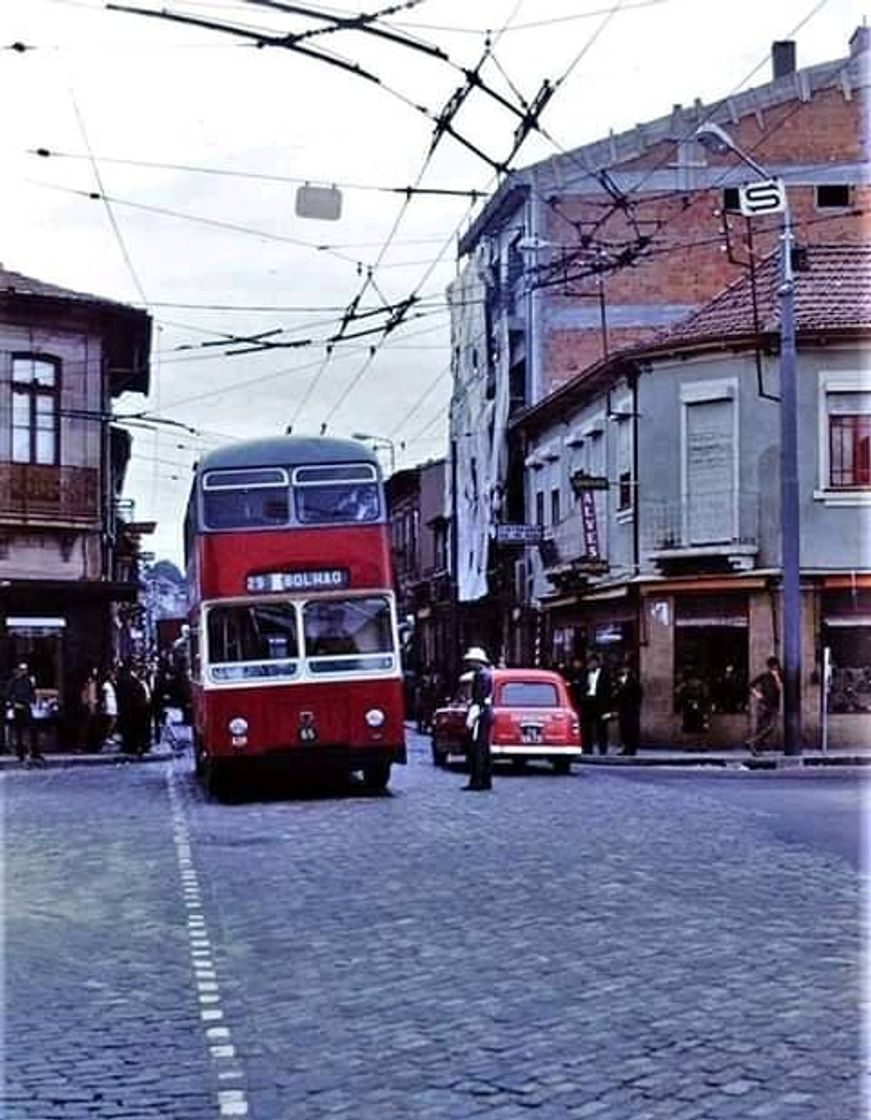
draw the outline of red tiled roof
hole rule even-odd
[[[794,299],[796,332],[871,330],[871,245],[839,244],[819,244],[805,247],[806,265],[795,270]],[[658,349],[673,344],[684,346],[708,340],[727,339],[756,333],[753,311],[753,283],[748,272],[691,315],[658,336],[649,346]],[[763,260],[756,271],[755,285],[759,333],[777,333],[780,329],[781,303],[779,292],[781,269],[780,250]]]
[[[619,364],[649,359],[678,350],[683,352],[731,344],[753,346],[757,336],[754,324],[752,283],[748,272],[691,315],[646,342],[630,346],[592,364],[547,397],[511,419],[510,428],[538,427],[560,414],[589,387],[612,376]],[[806,246],[804,266],[794,272],[794,316],[800,344],[802,336],[871,331],[871,246],[844,243]],[[780,329],[780,255],[778,250],[761,262],[755,272],[758,333],[777,335]]]

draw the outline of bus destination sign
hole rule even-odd
[[[328,591],[346,588],[349,583],[349,571],[343,568],[332,568],[328,569],[311,569],[292,571],[259,573],[248,576],[246,582],[247,591],[253,593],[300,591]]]

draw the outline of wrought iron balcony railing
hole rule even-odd
[[[642,503],[641,536],[643,550],[652,554],[675,551],[700,550],[729,550],[737,547],[755,552],[758,545],[759,498],[757,494],[715,491],[689,494],[682,499],[656,501],[650,500]]]
[[[0,468],[0,517],[66,523],[94,524],[100,517],[99,491],[99,471],[95,468],[12,463],[1,463]]]

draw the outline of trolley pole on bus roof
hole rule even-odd
[[[384,448],[388,450],[390,458],[390,471],[391,475],[395,474],[396,466],[396,443],[391,438],[360,432],[352,433],[352,438],[371,443],[374,449]]]

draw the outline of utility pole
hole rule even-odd
[[[792,263],[793,236],[788,198],[782,183],[775,179],[723,129],[712,121],[699,126],[695,134],[699,142],[718,151],[732,151],[761,177],[761,181],[744,188],[740,207],[746,216],[781,213],[781,281],[778,291],[781,303],[780,342],[781,522],[782,606],[783,735],[784,755],[802,754],[801,709],[801,657],[800,512],[798,476],[797,405],[797,370],[794,311],[794,277]]]

